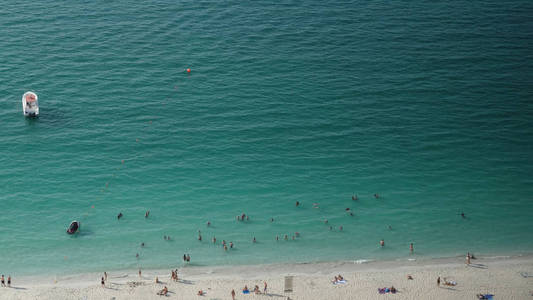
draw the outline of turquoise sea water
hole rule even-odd
[[[409,243],[415,243],[415,259],[461,255],[467,252],[491,255],[533,252],[533,17],[533,1],[368,1],[90,1],[29,1],[3,1],[0,17],[0,272],[7,274],[55,273],[180,266],[183,253],[190,253],[193,265],[217,265],[367,259],[404,259],[409,257]],[[35,121],[22,117],[20,98],[27,89],[39,94],[41,117]],[[82,232],[74,238],[64,231],[73,218],[82,221]],[[296,232],[302,234],[295,241],[274,240]],[[221,240],[235,243],[236,248],[224,253]],[[236,222],[235,215],[249,214],[249,222]],[[347,207],[354,210],[353,218],[344,211]],[[125,215],[119,222],[115,217],[120,211]],[[352,192],[359,196],[359,201],[351,201]],[[385,239],[386,247],[379,248],[380,239]],[[201,229],[203,242],[196,240]]]

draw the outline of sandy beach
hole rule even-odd
[[[0,299],[159,299],[163,298],[178,299],[231,299],[231,289],[235,290],[237,299],[292,299],[477,299],[476,294],[494,294],[494,299],[530,299],[533,288],[533,256],[521,256],[519,257],[502,257],[480,258],[473,260],[471,266],[466,266],[462,258],[453,258],[418,261],[414,260],[370,262],[337,262],[298,264],[220,267],[197,267],[189,266],[179,269],[179,281],[175,282],[170,279],[171,270],[143,270],[141,279],[136,270],[109,272],[105,288],[101,286],[100,279],[104,274],[86,274],[49,278],[42,276],[14,278],[11,288],[0,288]],[[246,285],[252,290],[257,284],[263,292],[264,281],[268,284],[267,295],[243,294],[241,289]],[[293,292],[284,292],[284,279],[286,275],[293,276]],[[393,286],[399,291],[395,294],[388,293],[380,294],[377,289]],[[340,273],[347,281],[343,284],[333,284],[332,281]],[[156,295],[165,285],[169,291],[166,297]],[[444,280],[457,282],[456,286],[444,286]],[[204,296],[197,296],[199,290],[205,291]],[[441,286],[437,285],[437,277],[441,277]],[[155,283],[156,275],[162,283]],[[414,279],[409,281],[408,274]]]

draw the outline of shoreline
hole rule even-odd
[[[376,261],[364,262],[348,261],[238,266],[187,266],[178,269],[180,282],[171,282],[170,277],[170,270],[142,270],[142,279],[137,275],[138,270],[108,272],[108,281],[105,288],[100,287],[100,278],[104,273],[87,273],[49,278],[42,276],[26,276],[12,279],[14,288],[6,289],[0,287],[0,296],[7,295],[7,299],[66,299],[74,297],[85,299],[158,299],[157,292],[167,285],[172,297],[179,296],[186,299],[202,298],[231,299],[229,293],[233,288],[237,293],[236,299],[247,297],[266,297],[262,295],[243,295],[240,291],[246,284],[251,290],[255,284],[263,290],[263,282],[267,280],[270,292],[285,300],[288,295],[292,299],[351,299],[352,295],[366,299],[384,295],[377,294],[377,288],[396,286],[402,299],[430,298],[435,299],[475,299],[476,291],[491,293],[500,297],[504,295],[506,299],[522,299],[530,294],[533,284],[533,254],[514,256],[479,257],[468,267],[461,257],[435,259]],[[459,283],[456,287],[436,288],[436,280],[439,276],[451,278]],[[283,280],[286,275],[294,276],[294,293],[283,293]],[[334,285],[330,282],[336,274],[342,274],[348,283],[341,285]],[[207,298],[195,295],[198,290],[207,291]],[[413,275],[414,280],[406,280],[407,274]],[[162,283],[155,283],[156,275]],[[527,274],[531,277],[524,277],[519,274]]]

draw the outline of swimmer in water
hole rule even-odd
[[[233,248],[234,246],[233,242],[230,242],[230,248]]]
[[[358,199],[357,195],[353,194],[355,195],[352,195],[352,200],[354,201],[358,200]]]
[[[257,242],[255,236],[253,239],[253,243],[256,243]]]
[[[141,247],[144,247],[145,245],[145,243],[143,241],[141,244]]]
[[[410,243],[410,252],[413,253],[414,252],[414,248],[413,243]]]
[[[274,222],[274,218],[272,218],[271,217],[270,222]]]
[[[286,233],[284,236],[284,240],[288,240],[288,236]]]
[[[374,194],[374,196],[377,200],[379,197],[379,195],[378,194]]]
[[[150,212],[148,209],[145,214],[145,218],[148,218]]]
[[[276,241],[279,241],[279,237],[280,236],[276,235]]]
[[[212,237],[214,238],[212,239],[213,243],[216,243],[216,237]]]
[[[392,230],[392,226],[390,224],[388,227],[389,230]]]
[[[120,212],[117,217],[117,219],[119,219],[124,215]]]
[[[384,247],[385,243],[383,239],[380,241],[380,246],[383,247]]]
[[[299,201],[296,201],[296,205],[294,206],[298,207],[300,205]]]
[[[328,222],[327,218],[326,220],[325,218],[324,223],[327,224]]]
[[[212,224],[211,223],[209,220],[207,223],[207,227],[208,227]]]
[[[466,218],[465,214],[463,213],[465,212],[461,212],[461,214],[460,214],[462,218]]]
[[[343,230],[343,226],[340,226],[339,229],[341,232]]]

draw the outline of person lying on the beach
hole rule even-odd
[[[168,288],[165,286],[162,290],[157,293],[157,295],[164,296],[166,296],[168,292]]]
[[[397,289],[392,286],[391,288],[378,288],[378,291],[380,294],[389,293],[389,292],[395,294],[397,291]]]
[[[443,278],[444,284],[444,285],[451,286],[455,286],[457,285],[456,281],[449,281],[445,279],[447,278]]]
[[[411,275],[407,275],[407,279],[409,280],[413,280],[413,277]]]
[[[490,294],[478,294],[476,295],[478,299],[486,300],[491,299],[492,299],[494,295]]]
[[[203,296],[204,294],[205,293],[201,290],[199,290],[197,294],[199,296]]]

